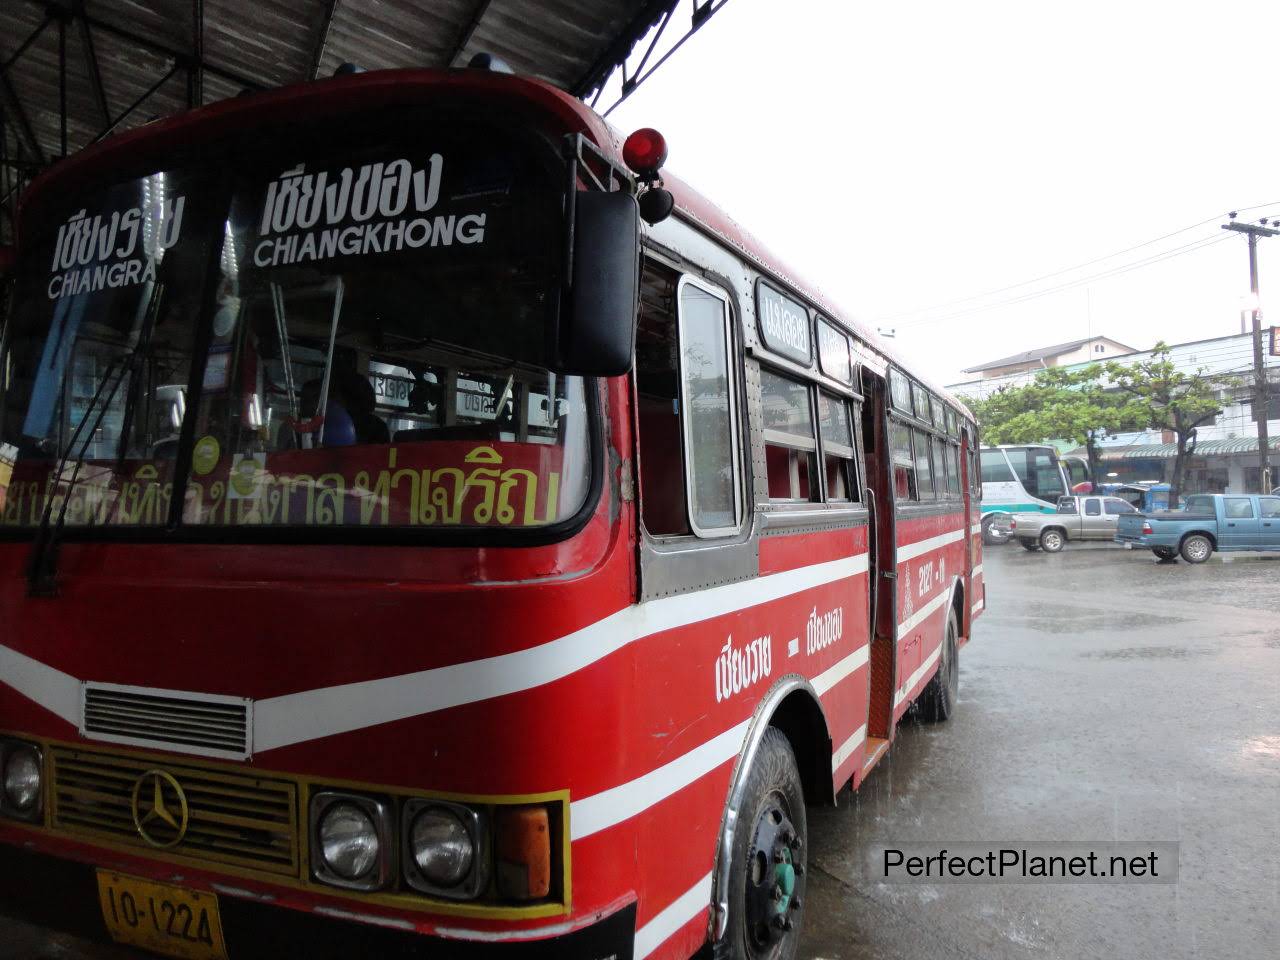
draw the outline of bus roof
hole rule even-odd
[[[323,116],[346,107],[421,102],[423,90],[446,88],[508,97],[561,122],[569,132],[583,133],[622,166],[622,135],[578,99],[543,81],[478,70],[405,69],[352,74],[284,87],[222,101],[121,133],[63,160],[34,180],[22,198],[20,221],[50,187],[68,188],[154,155],[157,163],[165,150],[177,142],[187,146],[216,141],[243,126]],[[702,194],[677,177],[664,173],[663,182],[676,198],[676,216],[725,245],[808,300],[817,311],[845,326],[880,361],[894,363],[972,420],[968,407],[943,387],[916,373],[875,332],[830,301],[817,287],[800,277],[750,232]]]

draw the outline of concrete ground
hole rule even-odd
[[[1215,558],[1207,565],[1157,564],[1150,555],[1110,546],[1069,546],[1061,555],[1028,554],[1015,544],[987,550],[988,611],[961,657],[960,704],[951,722],[931,728],[907,720],[891,753],[855,796],[843,795],[838,809],[810,811],[812,868],[800,956],[806,960],[1022,959],[1027,958],[1158,960],[1275,957],[1280,948],[1280,558]],[[1176,885],[879,884],[865,877],[859,845],[887,841],[1117,840],[1179,840],[1181,878]],[[93,948],[13,922],[0,921],[2,960],[123,960],[131,954],[113,948]]]
[[[840,808],[811,813],[811,876],[801,956],[807,960],[913,960],[917,958],[1171,960],[1280,956],[1280,557],[1215,557],[1204,566],[1156,563],[1151,555],[1112,545],[1069,545],[1061,555],[1030,554],[1016,544],[986,550],[988,612],[976,625],[974,641],[961,654],[960,702],[951,722],[935,727],[905,721],[893,750],[855,796],[844,795]],[[1179,840],[1180,873],[1177,885],[883,884],[867,879],[859,844],[905,841]]]

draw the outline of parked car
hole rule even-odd
[[[1174,559],[1179,555],[1189,563],[1203,563],[1216,551],[1280,551],[1280,496],[1199,494],[1187,498],[1184,509],[1175,511],[1162,511],[1121,517],[1114,536],[1117,541],[1151,549],[1161,559]]]
[[[1120,497],[1084,495],[1058,498],[1056,513],[1019,515],[1013,519],[1012,535],[1029,551],[1040,549],[1051,553],[1060,552],[1068,541],[1077,540],[1110,541],[1115,537],[1118,521],[1124,514],[1138,514],[1137,509]]]

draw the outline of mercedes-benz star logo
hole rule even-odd
[[[181,842],[188,828],[189,812],[186,795],[176,779],[164,770],[154,769],[144,772],[135,782],[132,792],[132,813],[135,826],[140,836],[149,844],[158,848],[172,847]]]

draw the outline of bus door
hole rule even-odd
[[[892,478],[892,462],[888,433],[888,396],[885,380],[864,367],[863,374],[864,402],[862,432],[869,506],[868,573],[870,617],[870,687],[868,717],[868,738],[889,740],[893,727],[894,693],[896,689],[896,636],[897,630],[895,505]],[[874,745],[868,742],[868,757]]]
[[[960,628],[965,637],[971,637],[971,623],[972,609],[975,601],[973,569],[975,565],[974,551],[975,553],[973,526],[977,511],[973,509],[972,494],[973,488],[970,457],[975,445],[967,427],[960,431],[961,442],[960,455],[961,492],[963,505],[964,538],[965,548],[964,591],[966,601]]]

